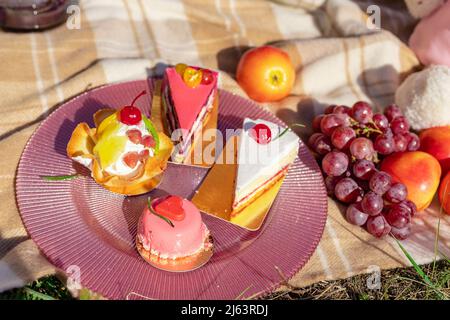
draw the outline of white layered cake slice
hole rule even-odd
[[[261,195],[274,184],[285,176],[289,167],[294,161],[298,153],[299,143],[299,139],[297,135],[289,129],[283,128],[271,122],[259,119],[255,120],[245,118],[240,136],[237,154],[237,171],[235,183],[235,191],[233,205],[233,216],[241,211]]]

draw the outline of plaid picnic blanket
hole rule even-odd
[[[79,29],[64,25],[44,32],[22,33],[0,31],[0,148],[2,155],[0,161],[0,291],[23,285],[37,278],[57,271],[40,253],[24,228],[16,206],[14,185],[17,166],[22,151],[30,136],[42,120],[62,103],[89,87],[125,80],[145,78],[151,68],[159,62],[170,63],[182,62],[221,70],[223,78],[221,88],[246,96],[232,77],[239,58],[245,48],[269,43],[281,47],[289,53],[297,71],[297,78],[291,95],[278,103],[260,105],[270,110],[287,123],[299,123],[310,124],[314,115],[320,113],[327,104],[351,104],[358,100],[368,100],[379,108],[393,102],[396,88],[406,76],[420,67],[417,59],[404,43],[415,24],[402,1],[295,0],[262,1],[252,0],[81,0],[79,14],[70,23],[79,23]],[[330,198],[326,227],[318,248],[306,266],[288,282],[295,286],[305,286],[318,281],[343,278],[374,270],[374,266],[383,269],[410,265],[393,239],[376,240],[365,231],[346,222],[342,213],[343,208]],[[440,217],[439,250],[450,257],[450,216],[440,214],[436,200],[432,207],[416,217],[413,223],[414,234],[403,244],[419,264],[434,260],[436,229]],[[367,6],[375,3],[381,7],[381,30],[367,29]],[[304,138],[311,130],[310,126],[297,132]]]

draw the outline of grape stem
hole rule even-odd
[[[356,126],[360,123],[358,122],[351,117],[349,117],[350,121],[350,123],[352,126]]]
[[[380,129],[376,124],[376,123],[372,121],[368,122],[373,125],[376,129],[373,129],[372,127],[373,132],[380,133],[378,134],[383,134],[382,130],[380,130]]]
[[[361,135],[367,135],[365,136],[369,137],[371,133],[375,133],[382,134],[382,131],[368,127],[362,128],[364,129],[359,128],[355,130],[356,134]]]
[[[373,163],[378,164],[380,161],[378,157],[378,153],[376,151],[373,157],[372,162],[375,162]]]
[[[353,128],[354,126],[358,128],[354,128],[356,134],[359,135],[364,135],[368,137],[369,137],[371,133],[374,133],[383,134],[383,133],[373,121],[368,122],[376,128],[367,127],[367,126],[363,128],[362,129],[358,127],[356,126],[359,126],[359,122],[358,122],[354,119],[352,117],[348,117],[350,118],[350,123]]]
[[[379,157],[378,159],[378,154],[375,152],[372,158],[373,159],[364,159],[367,160],[371,161],[376,164],[380,162]],[[359,160],[354,156],[351,156],[351,162],[354,163]]]

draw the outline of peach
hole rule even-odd
[[[450,214],[450,172],[448,172],[445,176],[441,183],[439,190],[439,200],[443,208],[446,213]]]
[[[395,153],[385,158],[381,165],[381,170],[389,173],[394,181],[403,183],[407,187],[408,193],[408,199],[416,204],[418,211],[425,210],[430,204],[439,186],[441,172],[441,168],[439,162],[434,157],[427,153],[420,151],[408,152]]]
[[[450,169],[450,126],[444,126],[442,127],[436,127],[430,128],[425,130],[420,133],[421,146],[420,150],[428,153],[432,155],[440,162],[442,170],[442,175],[445,176]]]
[[[251,98],[259,102],[271,102],[280,100],[290,94],[295,80],[295,69],[287,53],[278,48],[270,46],[261,46],[263,47],[254,48],[244,53],[239,62],[236,73],[236,77],[239,84],[249,96]]]

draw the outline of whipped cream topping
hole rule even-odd
[[[92,159],[90,158],[85,157],[81,156],[77,156],[72,158],[72,160],[73,160],[78,163],[79,163],[85,167],[91,170],[92,170]]]
[[[139,153],[147,148],[141,144],[136,144],[127,139],[127,141],[124,149],[118,158],[118,160],[106,168],[104,168],[104,171],[111,175],[122,176],[132,176],[137,173],[140,168],[143,164],[140,162],[133,168],[129,167],[124,161],[125,155],[130,152],[135,152]],[[136,125],[127,125],[120,123],[119,129],[116,133],[116,135],[121,136],[127,136],[127,131],[135,129],[135,130],[139,130],[142,136],[143,137],[151,134],[147,129],[144,122],[142,121]],[[76,156],[71,159],[75,161],[86,167],[92,171],[92,159],[81,156]],[[154,149],[149,147],[149,156],[153,157],[154,153]]]

